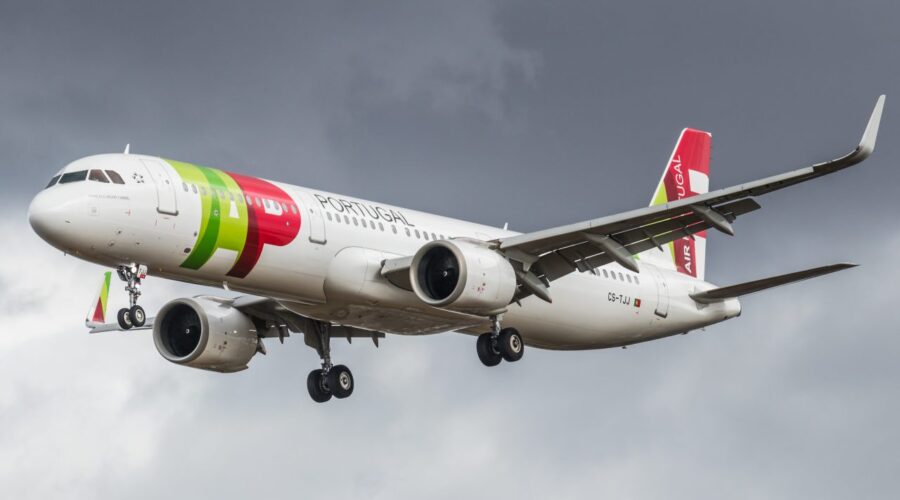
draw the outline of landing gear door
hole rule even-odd
[[[156,188],[158,200],[158,205],[157,209],[159,213],[171,215],[178,215],[175,183],[172,180],[168,166],[163,164],[157,160],[146,159],[141,160]]]
[[[664,276],[657,268],[647,265],[649,266],[643,266],[643,269],[648,269],[656,284],[657,292],[657,302],[655,312],[656,315],[662,318],[667,317],[669,308],[669,288]]]
[[[310,228],[309,241],[318,244],[325,244],[327,240],[326,237],[326,228],[322,210],[313,202],[311,197],[306,193],[300,192],[301,207],[305,209],[308,227]]]

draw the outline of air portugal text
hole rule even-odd
[[[387,209],[378,205],[361,203],[331,196],[327,196],[315,193],[314,195],[321,205],[323,209],[331,208],[338,212],[351,214],[360,217],[366,216],[372,219],[383,221],[389,223],[401,223],[406,226],[411,227],[416,227],[410,223],[402,213],[392,209]]]

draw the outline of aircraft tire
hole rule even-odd
[[[118,311],[117,317],[117,321],[120,327],[124,330],[128,330],[133,326],[130,314],[130,309],[124,308]]]
[[[144,310],[141,306],[135,305],[129,310],[129,314],[133,327],[141,327],[145,325],[146,319],[146,315]]]
[[[525,346],[521,336],[517,330],[513,328],[506,328],[500,331],[498,342],[498,348],[503,359],[509,362],[514,362],[520,360],[524,353]]]
[[[329,371],[327,377],[327,385],[332,394],[338,399],[342,399],[350,396],[354,390],[355,384],[351,371],[345,365],[335,365]]]
[[[476,351],[481,362],[486,366],[490,367],[498,365],[503,359],[500,353],[493,347],[490,333],[486,333],[479,336],[476,343]]]
[[[316,403],[323,403],[329,401],[333,394],[323,385],[324,378],[322,369],[317,369],[310,372],[307,378],[307,388],[310,396]]]

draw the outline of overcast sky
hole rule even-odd
[[[899,209],[900,153],[896,139],[900,122],[900,8],[895,1],[811,2],[379,2],[0,2],[0,229],[8,240],[0,252],[0,483],[4,498],[497,498],[896,498],[900,489],[900,406]],[[706,330],[625,349],[562,353],[529,349],[521,362],[488,369],[479,364],[472,336],[447,335],[334,345],[336,359],[352,368],[358,385],[352,398],[320,406],[309,400],[304,380],[319,358],[296,337],[274,344],[243,373],[224,375],[175,366],[158,355],[148,332],[87,337],[81,321],[103,269],[56,252],[37,238],[25,221],[28,201],[62,165],[84,155],[130,149],[491,224],[527,231],[646,206],[681,127],[709,129],[714,137],[711,188],[722,187],[837,157],[855,147],[878,93],[889,94],[877,149],[871,160],[846,172],[757,199],[764,208],[736,222],[736,237],[710,236],[707,279],[726,284],[838,261],[858,261],[857,269],[744,299],[743,317]],[[145,282],[143,304],[153,310],[172,298],[211,291],[150,278]],[[126,301],[116,283],[112,308]]]

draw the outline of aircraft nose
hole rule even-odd
[[[61,237],[64,230],[66,214],[62,203],[51,193],[42,190],[32,201],[29,207],[28,214],[28,220],[34,231],[43,239],[52,244],[57,243]]]

